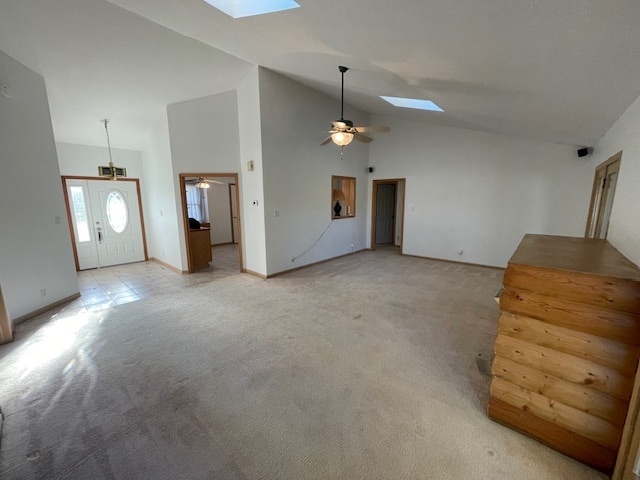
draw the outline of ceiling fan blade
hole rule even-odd
[[[353,127],[359,132],[389,132],[390,128],[387,126],[359,126],[357,127]]]
[[[202,182],[211,183],[222,184],[222,185],[226,184],[225,182],[217,180],[209,179],[204,177],[201,177],[197,178],[193,178],[184,180],[186,184],[194,184]]]
[[[332,140],[332,137],[330,136],[326,138],[320,145],[324,145],[328,143]]]
[[[354,134],[354,138],[359,141],[365,143],[369,143],[374,140],[370,137],[357,132],[355,133]]]

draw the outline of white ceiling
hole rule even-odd
[[[147,131],[163,112],[165,105],[232,89],[244,78],[251,68],[251,64],[199,42],[176,33],[102,0],[0,0],[0,49],[44,77],[47,87],[55,139],[59,142],[106,146],[106,136],[100,119],[108,118],[112,147],[142,149]]]
[[[167,104],[235,88],[253,63],[265,66],[339,99],[339,64],[352,67],[346,76],[345,96],[348,103],[369,112],[403,116],[417,120],[502,133],[574,145],[593,145],[640,93],[640,3],[636,0],[536,2],[529,0],[398,0],[394,2],[378,0],[298,0],[301,8],[279,13],[234,20],[199,0],[2,0],[0,7],[0,48],[46,78],[57,141],[104,145],[99,119],[108,116],[114,145],[124,148],[140,148],[138,139],[150,121]],[[392,107],[378,98],[378,94],[432,99],[446,111],[442,113],[414,111]],[[222,51],[245,60],[234,59]]]

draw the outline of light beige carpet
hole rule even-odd
[[[607,477],[486,418],[489,379],[476,371],[475,354],[491,352],[499,313],[493,297],[500,285],[501,271],[398,256],[389,251],[365,252],[265,281],[246,275],[236,275],[184,290],[184,294],[155,297],[92,314],[64,315],[24,333],[13,343],[0,347],[0,400],[5,416],[0,453],[0,478],[142,479],[532,479],[601,479]]]

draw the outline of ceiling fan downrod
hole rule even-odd
[[[349,68],[344,66],[339,66],[339,70],[341,73],[342,80],[341,89],[341,121],[344,121],[344,73],[349,70]]]

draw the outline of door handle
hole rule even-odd
[[[97,230],[98,241],[101,245],[103,238],[101,228],[98,227]]]

